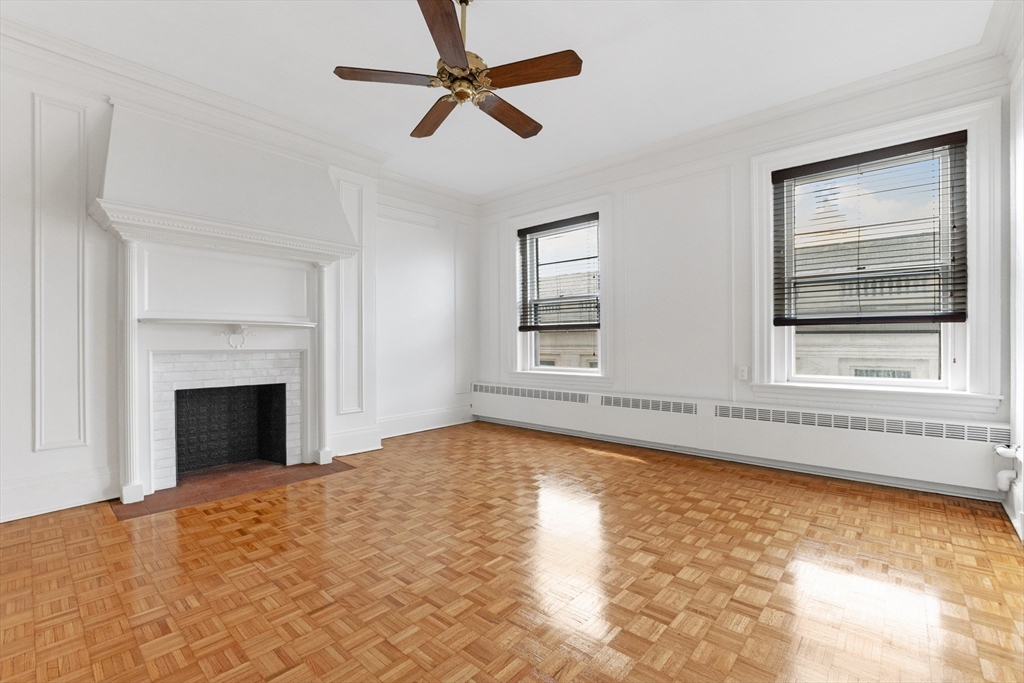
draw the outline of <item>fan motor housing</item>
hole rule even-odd
[[[435,85],[448,89],[455,100],[460,103],[471,101],[478,102],[490,86],[490,82],[486,75],[487,65],[477,54],[467,51],[466,53],[469,70],[449,66],[442,60],[438,60],[438,70]]]

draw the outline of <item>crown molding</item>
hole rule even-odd
[[[995,50],[1004,55],[1010,63],[1009,73],[1013,78],[1020,68],[1024,55],[1024,7],[1020,2],[1009,0],[997,0],[993,9],[989,25],[986,31],[986,38],[990,32],[994,37],[989,41],[995,46]]]
[[[81,88],[81,76],[97,81],[111,99],[156,111],[238,136],[325,161],[340,167],[375,176],[388,155],[380,151],[236,99],[61,37],[5,18],[0,18],[0,36],[5,54],[3,69],[25,72],[53,81],[65,82],[72,87]],[[37,62],[59,69],[39,69]],[[33,61],[11,59],[16,55],[27,57]]]
[[[89,214],[100,226],[128,242],[154,242],[233,252],[326,265],[357,254],[359,247],[267,230],[263,228],[127,204],[107,199],[98,199],[90,206]]]
[[[480,197],[460,192],[446,187],[385,171],[378,173],[378,197],[382,202],[387,203],[388,198],[429,206],[434,208],[472,218],[477,218],[479,211]]]

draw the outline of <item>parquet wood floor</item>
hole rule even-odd
[[[21,681],[499,681],[589,682],[602,681],[1024,681],[1024,553],[998,505],[789,473],[478,423],[387,440],[384,450],[346,458],[355,471],[118,522],[105,502],[0,525],[0,680]]]

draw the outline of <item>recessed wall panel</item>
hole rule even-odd
[[[637,190],[627,194],[626,231],[628,261],[629,371],[629,392],[660,395],[726,399],[730,394],[731,368],[731,227],[730,172],[717,170]]]
[[[87,146],[85,134],[85,109],[81,106],[35,95],[34,102],[34,292],[35,450],[42,450],[85,445],[84,337],[83,256],[87,182]]]
[[[220,256],[207,256],[193,250],[164,247],[146,247],[143,264],[144,270],[143,317],[225,320],[305,321],[309,319],[308,300],[308,271],[302,264],[286,264],[260,258],[228,255]]]

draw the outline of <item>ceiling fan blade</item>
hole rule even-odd
[[[478,107],[487,114],[523,138],[533,137],[542,130],[542,125],[496,95],[492,93],[478,103]]]
[[[339,66],[333,71],[337,76],[345,80],[401,84],[423,86],[430,86],[432,80],[436,80],[433,76],[410,73]]]
[[[454,109],[457,103],[451,100],[451,95],[446,95],[437,100],[435,103],[411,133],[411,137],[422,138],[431,136]]]
[[[495,67],[488,69],[486,74],[494,88],[504,88],[557,79],[576,76],[580,74],[582,67],[582,60],[572,49],[560,52]]]
[[[418,0],[418,3],[441,59],[449,66],[468,70],[469,66],[456,10],[451,0]]]

